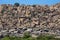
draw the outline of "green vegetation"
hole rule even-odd
[[[54,38],[54,36],[42,35],[41,35],[37,37],[31,37],[29,33],[28,32],[23,34],[25,35],[23,37],[19,37],[13,36],[14,37],[8,36],[6,36],[0,40],[60,40],[60,38],[58,39],[59,38]]]
[[[5,9],[2,9],[1,13],[3,14],[5,11]]]
[[[19,3],[15,3],[14,5],[18,7],[19,5]]]

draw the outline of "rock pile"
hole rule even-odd
[[[1,34],[5,35],[10,34],[8,35],[13,35],[20,36],[21,35],[26,31],[30,32],[31,34],[40,35],[42,33],[56,34],[59,35],[60,33],[60,4],[53,5],[51,6],[46,5],[42,6],[38,5],[21,5],[17,4],[13,5],[7,4],[9,5],[5,4],[1,4],[3,5],[0,5],[0,35],[3,35]]]

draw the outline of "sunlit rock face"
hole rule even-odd
[[[37,31],[39,30],[40,31],[41,28],[43,31],[44,29],[49,29],[50,31],[49,31],[50,32],[51,30],[54,30],[55,33],[55,30],[57,30],[57,29],[60,30],[60,4],[52,5],[52,6],[44,5],[44,6],[41,6],[41,5],[20,5],[18,4],[18,6],[17,5],[11,5],[11,4],[6,5],[6,4],[2,4],[2,5],[0,5],[0,32],[1,30],[10,30],[10,29],[17,29],[14,32],[18,32],[18,31],[16,31],[19,28],[23,30],[22,32],[24,32],[23,28],[26,28],[25,30],[27,30],[27,28],[31,28],[32,30],[37,30]],[[19,31],[19,33],[21,32]],[[29,30],[29,29],[28,29]],[[48,30],[47,30],[48,31]],[[41,31],[42,32],[42,31]],[[53,31],[52,32],[53,32]]]

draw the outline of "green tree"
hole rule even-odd
[[[18,7],[19,5],[19,3],[15,3],[14,5]]]

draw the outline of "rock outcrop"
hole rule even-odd
[[[59,35],[60,31],[60,4],[52,5],[53,6],[44,5],[46,6],[36,5],[19,5],[18,3],[18,6],[14,5],[7,4],[9,5],[5,4],[1,4],[3,5],[0,5],[0,32],[1,36],[2,34],[6,35],[7,34],[14,35],[18,35],[19,33],[19,35],[24,33],[25,31],[29,31],[31,34],[40,35],[40,33],[44,33],[55,34]]]

